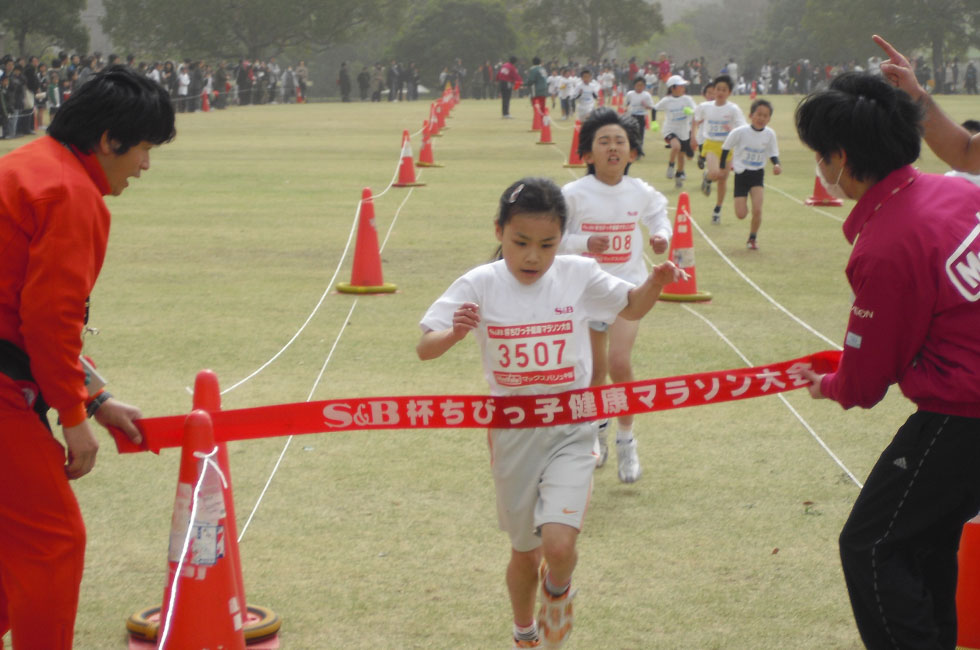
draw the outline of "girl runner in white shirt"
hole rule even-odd
[[[473,331],[482,351],[484,371],[494,395],[556,393],[588,386],[591,378],[588,326],[589,319],[641,318],[654,306],[663,286],[685,274],[669,261],[659,265],[636,287],[601,270],[594,260],[578,256],[556,256],[566,220],[566,207],[560,190],[551,180],[526,178],[510,186],[502,195],[495,230],[501,245],[498,261],[475,268],[462,276],[432,305],[421,321],[423,334],[416,350],[422,360],[437,358]],[[537,647],[540,635],[545,647],[559,648],[570,632],[573,617],[571,579],[577,560],[575,545],[590,495],[595,461],[592,451],[596,426],[590,424],[530,429],[490,429],[489,438],[500,528],[509,533],[512,549],[506,577],[514,618],[514,647]],[[540,583],[541,606],[536,625],[534,611],[542,556],[545,562]]]

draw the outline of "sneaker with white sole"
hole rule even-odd
[[[557,597],[550,594],[545,587],[543,578],[541,584],[541,606],[538,613],[538,626],[541,643],[541,647],[552,650],[556,650],[562,646],[571,634],[574,619],[573,604],[577,591],[570,587],[563,595]],[[546,574],[542,566],[542,577]]]
[[[721,223],[721,213],[720,209],[717,205],[712,213],[712,224],[717,225]]]
[[[666,178],[669,179],[673,179],[675,176],[675,165],[673,164],[669,164],[667,168],[666,174]]]
[[[633,483],[640,479],[642,472],[642,468],[639,461],[637,450],[637,443],[635,438],[628,441],[617,441],[616,445],[618,462],[618,472],[619,480],[624,483]]]
[[[541,647],[541,643],[540,639],[528,640],[519,640],[515,638],[513,642],[513,649],[516,650],[527,648],[537,648]]]
[[[711,181],[707,177],[707,172],[704,172],[701,187],[702,193],[706,196],[710,197],[711,193]]]
[[[755,238],[749,238],[746,243],[746,246],[748,250],[758,250],[758,247],[757,242]]]
[[[596,441],[594,447],[594,453],[596,456],[596,468],[600,468],[604,466],[608,457],[608,432],[609,420],[604,420],[599,422],[598,427],[598,431]]]

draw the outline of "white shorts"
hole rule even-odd
[[[594,422],[568,426],[527,429],[491,429],[488,434],[500,529],[508,533],[513,548],[521,553],[540,547],[540,527],[547,523],[560,523],[581,530],[592,489],[592,480],[596,460],[592,450],[598,429]]]

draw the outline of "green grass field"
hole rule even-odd
[[[195,372],[211,367],[228,388],[278,353],[310,315],[342,259],[362,188],[384,191],[396,170],[402,129],[417,131],[428,114],[428,102],[248,107],[178,116],[178,139],[152,153],[152,169],[109,205],[115,220],[106,264],[92,300],[91,324],[101,331],[85,343],[118,398],[140,405],[148,417],[188,412]],[[895,389],[873,411],[844,412],[832,402],[811,400],[806,392],[639,416],[636,426],[645,476],[633,486],[618,483],[614,459],[596,474],[593,501],[579,545],[574,648],[860,648],[839,566],[836,537],[859,489],[787,406],[791,407],[860,481],[912,407]],[[281,614],[283,648],[508,648],[512,620],[502,573],[509,555],[507,536],[498,530],[484,433],[476,429],[316,434],[293,439],[273,438],[229,445],[240,531],[271,475],[271,484],[240,542],[248,601]],[[564,184],[583,172],[563,167],[572,133],[569,122],[554,123],[555,146],[537,145],[528,104],[515,100],[515,120],[500,120],[498,102],[463,100],[435,145],[435,159],[446,167],[420,172],[425,188],[390,190],[374,202],[382,239],[385,280],[399,285],[397,294],[356,298],[331,292],[294,344],[257,376],[224,396],[224,408],[373,395],[486,393],[475,343],[462,343],[441,359],[423,364],[415,356],[419,320],[430,303],[462,272],[488,259],[495,247],[492,222],[498,196],[510,182],[524,175],[546,176]],[[708,239],[696,232],[698,287],[714,294],[710,304],[659,304],[644,321],[633,359],[638,379],[744,366],[733,346],[755,366],[832,347],[767,301],[744,277],[831,342],[842,340],[851,297],[843,271],[850,250],[839,229],[848,208],[807,208],[800,203],[814,190],[814,158],[797,140],[791,118],[798,97],[775,97],[773,127],[779,135],[784,175],[768,174],[760,252],[745,251],[748,223],[736,222],[729,194],[721,226],[710,226],[711,201],[700,194],[696,167],[688,183],[694,215]],[[106,435],[96,470],[75,484],[90,535],[75,642],[78,649],[124,648],[126,616],[161,601],[167,573],[167,546],[180,452],[120,457]],[[666,154],[655,135],[647,133],[648,156],[631,169],[677,202],[678,191],[664,177]],[[967,98],[942,99],[957,121],[976,116],[976,102]],[[928,149],[919,164],[926,171],[945,171]],[[349,280],[351,258],[345,257],[337,280]],[[24,142],[0,142],[0,153]],[[748,97],[734,98],[748,112]]]

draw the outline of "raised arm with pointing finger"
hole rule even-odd
[[[889,43],[879,35],[873,35],[874,42],[880,46],[890,60],[881,64],[881,70],[886,79],[922,104],[925,110],[925,117],[923,121],[924,135],[926,142],[939,158],[957,170],[972,173],[980,173],[980,137],[973,135],[954,121],[935,103],[930,95],[917,81],[911,63]]]

